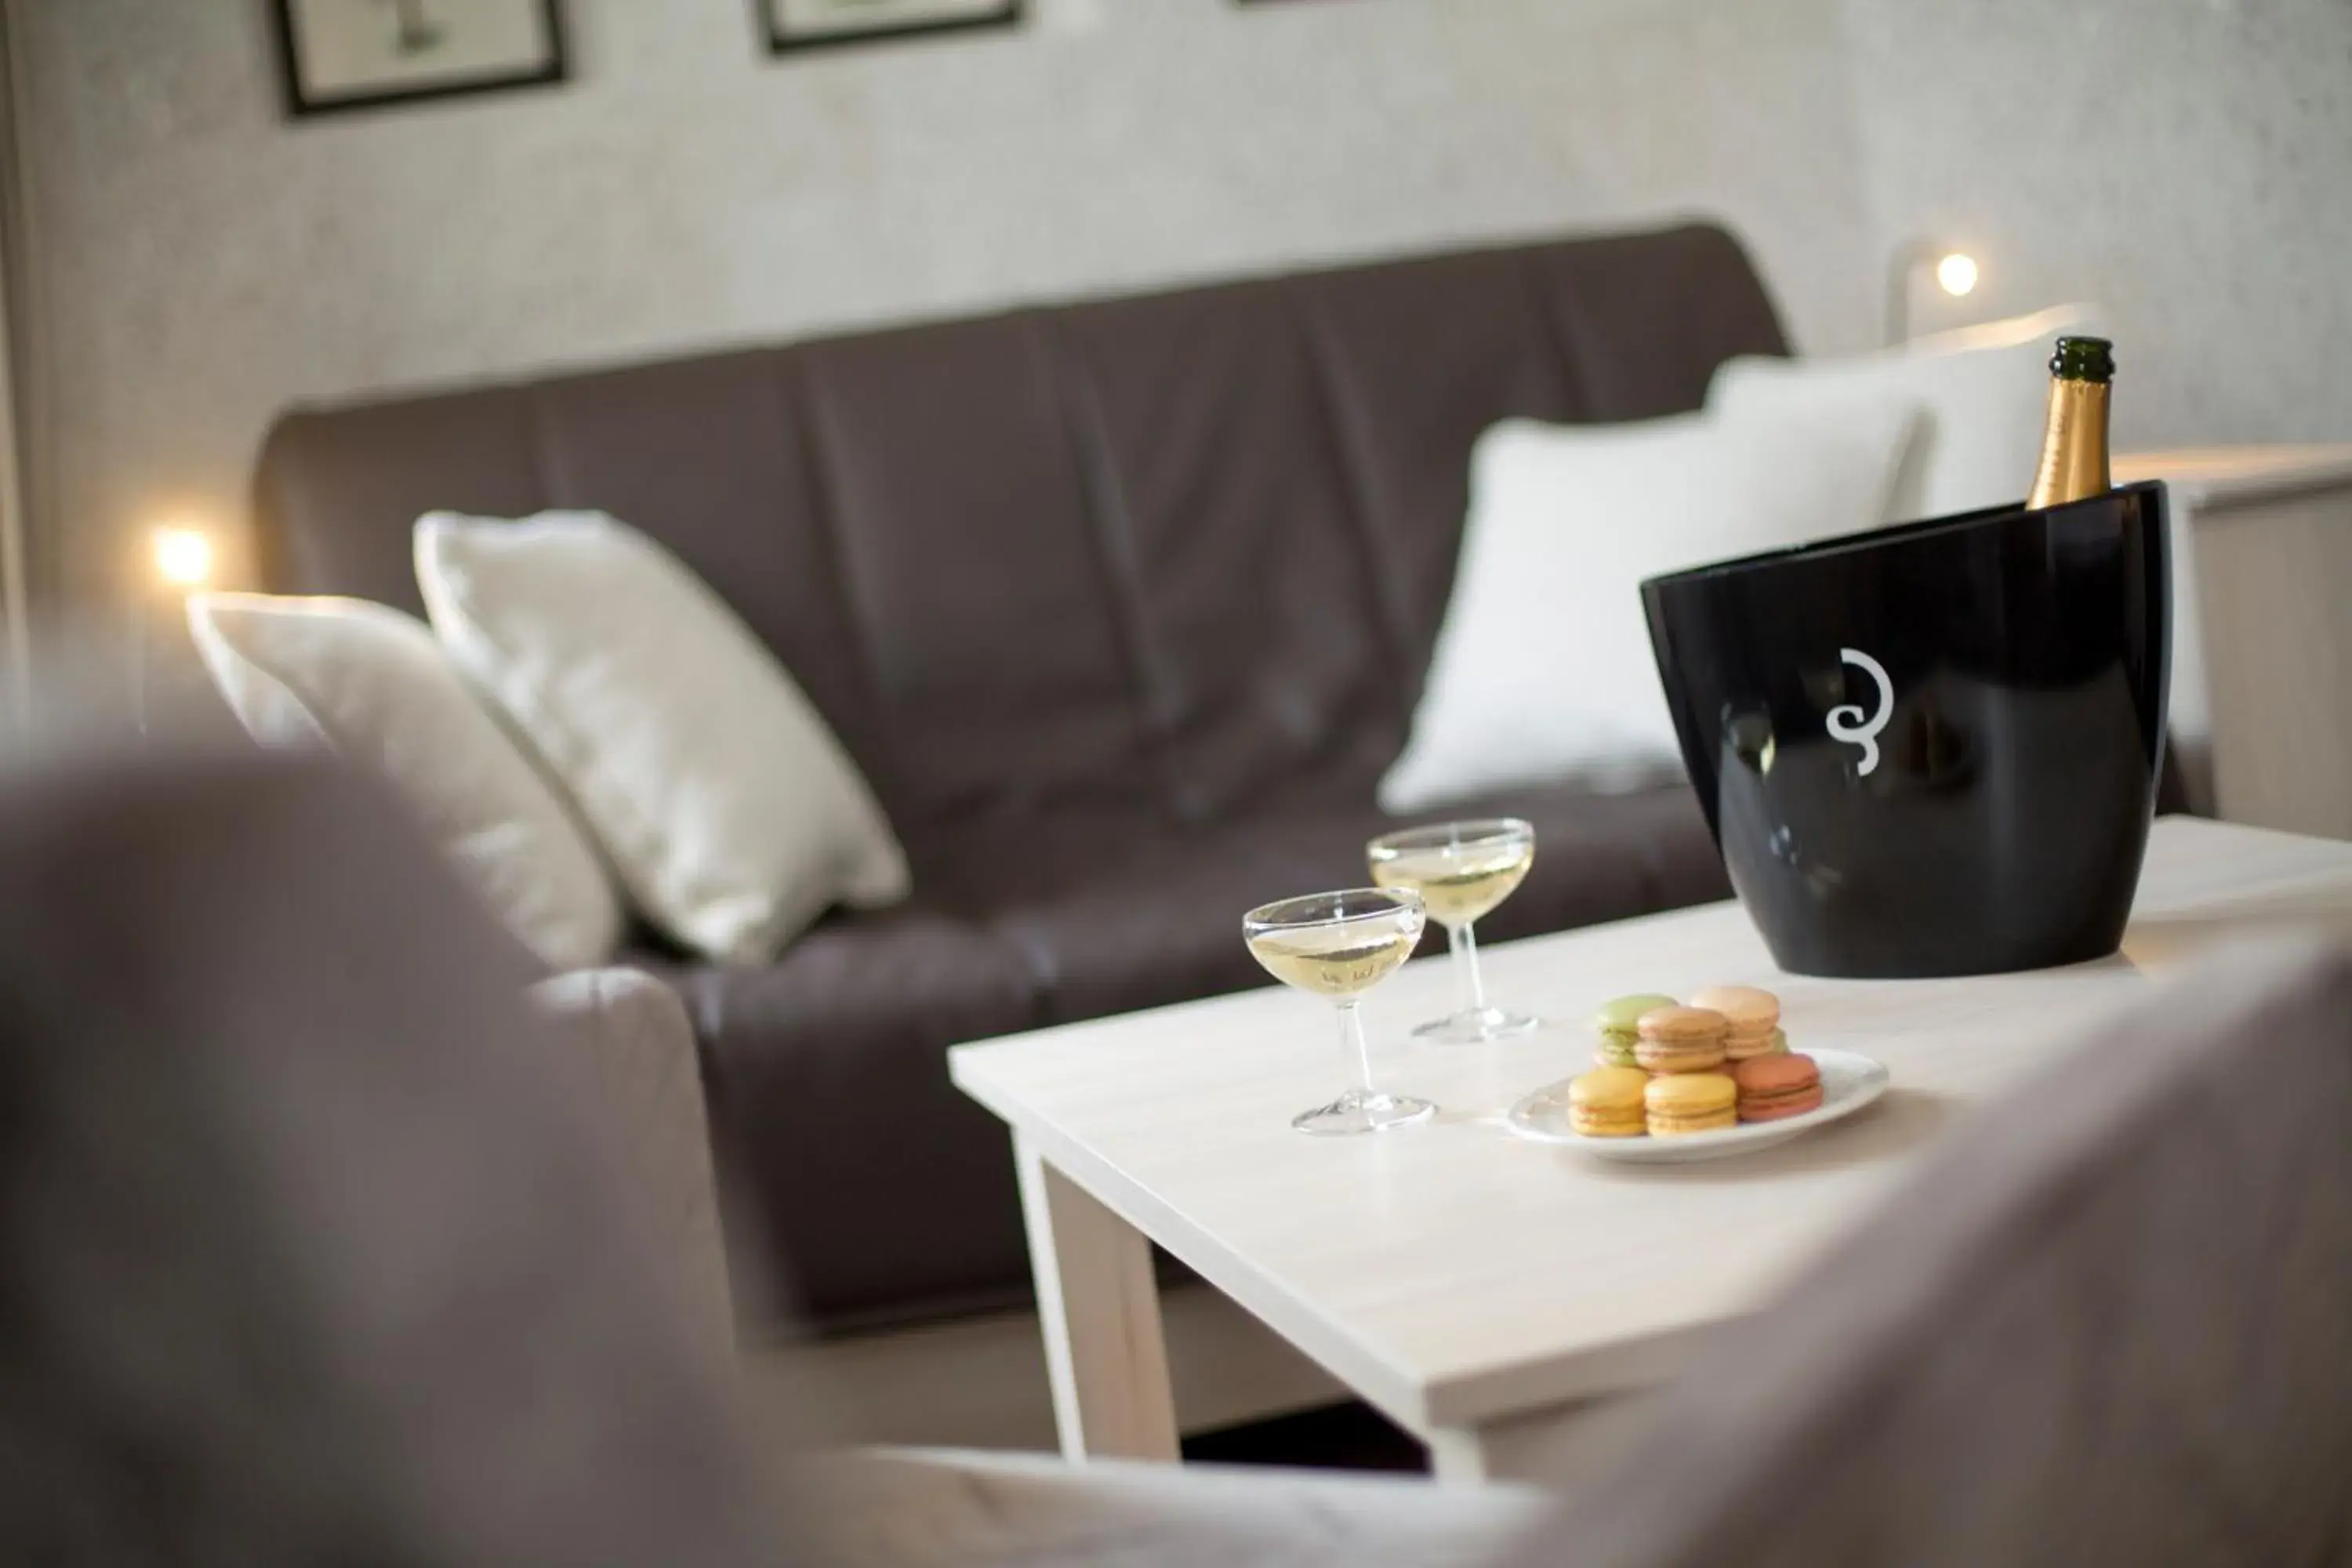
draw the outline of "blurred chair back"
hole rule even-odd
[[[2162,992],[1998,1111],[1977,1119],[1950,1152],[1772,1310],[1726,1334],[1673,1389],[1654,1431],[1587,1500],[1566,1534],[1580,1566],[1856,1565],[2352,1563],[2352,959],[2322,947],[2242,950]]]
[[[760,1477],[709,1349],[709,1316],[653,1234],[624,1157],[598,1137],[582,1094],[550,1091],[544,1054],[563,1049],[522,1002],[535,967],[456,883],[396,805],[330,766],[241,754],[68,768],[0,782],[0,1562],[37,1563],[770,1565],[799,1560],[764,1536]]]

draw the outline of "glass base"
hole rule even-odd
[[[1541,1021],[1534,1016],[1490,1006],[1483,1009],[1466,1010],[1420,1026],[1412,1031],[1415,1037],[1451,1043],[1476,1043],[1515,1037],[1536,1029]]]
[[[1303,1113],[1293,1120],[1292,1125],[1297,1131],[1316,1135],[1341,1135],[1381,1131],[1425,1121],[1436,1112],[1433,1102],[1411,1097],[1351,1091],[1329,1104]]]

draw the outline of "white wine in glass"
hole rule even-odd
[[[1418,1026],[1415,1035],[1464,1043],[1505,1038],[1537,1027],[1537,1018],[1492,1006],[1485,999],[1473,925],[1517,889],[1531,867],[1535,847],[1534,828],[1521,818],[1501,818],[1452,823],[1400,831],[1373,839],[1366,847],[1371,876],[1379,886],[1411,889],[1421,894],[1430,917],[1446,928],[1455,970],[1460,1005],[1453,1015]]]
[[[1339,1013],[1342,1049],[1350,1087],[1337,1100],[1296,1116],[1293,1127],[1314,1134],[1343,1134],[1382,1131],[1426,1121],[1436,1110],[1428,1100],[1381,1092],[1372,1087],[1368,1048],[1358,1010],[1361,995],[1403,964],[1417,944],[1426,921],[1421,898],[1406,889],[1364,889],[1306,896],[1262,906],[1244,916],[1244,937],[1252,955],[1286,985],[1333,1000]]]

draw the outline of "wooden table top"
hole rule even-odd
[[[1412,962],[1364,1004],[1381,1084],[1433,1098],[1443,1110],[1436,1123],[1370,1138],[1314,1139],[1292,1131],[1288,1118],[1343,1087],[1335,1024],[1327,1003],[1270,988],[957,1047],[950,1058],[956,1084],[1034,1141],[1047,1160],[1377,1405],[1413,1430],[1475,1424],[1657,1380],[1687,1356],[1691,1333],[1759,1306],[1981,1103],[2031,1082],[2084,1026],[2144,994],[2150,978],[2229,936],[2323,923],[2352,933],[2352,845],[2174,817],[2157,824],[2123,956],[2094,964],[2004,976],[1912,982],[1828,981],[1780,974],[1739,907],[1725,903],[1496,946],[1486,952],[1489,996],[1543,1015],[1552,1026],[1512,1043],[1464,1047],[1411,1041],[1408,1027],[1449,1007],[1444,952]],[[1874,1108],[1765,1153],[1681,1166],[1626,1166],[1513,1138],[1500,1114],[1517,1096],[1590,1063],[1586,1019],[1599,1002],[1629,991],[1687,992],[1723,982],[1761,984],[1781,995],[1791,1047],[1832,1047],[1876,1056],[1892,1069],[1893,1090]]]

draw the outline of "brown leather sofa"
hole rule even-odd
[[[1028,1289],[1011,1163],[1001,1128],[949,1086],[942,1054],[951,1043],[1262,984],[1237,935],[1240,913],[1270,897],[1362,881],[1375,780],[1401,749],[1451,584],[1473,438],[1499,417],[1621,422],[1694,408],[1727,355],[1787,351],[1771,303],[1738,244],[1717,227],[1683,227],[1434,256],[289,414],[270,433],[257,472],[257,548],[268,587],[368,596],[415,610],[409,527],[434,507],[514,516],[550,507],[601,507],[653,533],[699,572],[781,656],[866,773],[911,857],[915,893],[902,908],[826,920],[765,970],[721,972],[654,953],[695,1015],[720,1151],[820,1326],[835,1331],[1009,1302]],[[1530,817],[1541,846],[1533,876],[1484,929],[1495,939],[1546,931],[1725,896],[1727,882],[1686,788],[1604,797],[1555,786],[1465,805]]]

